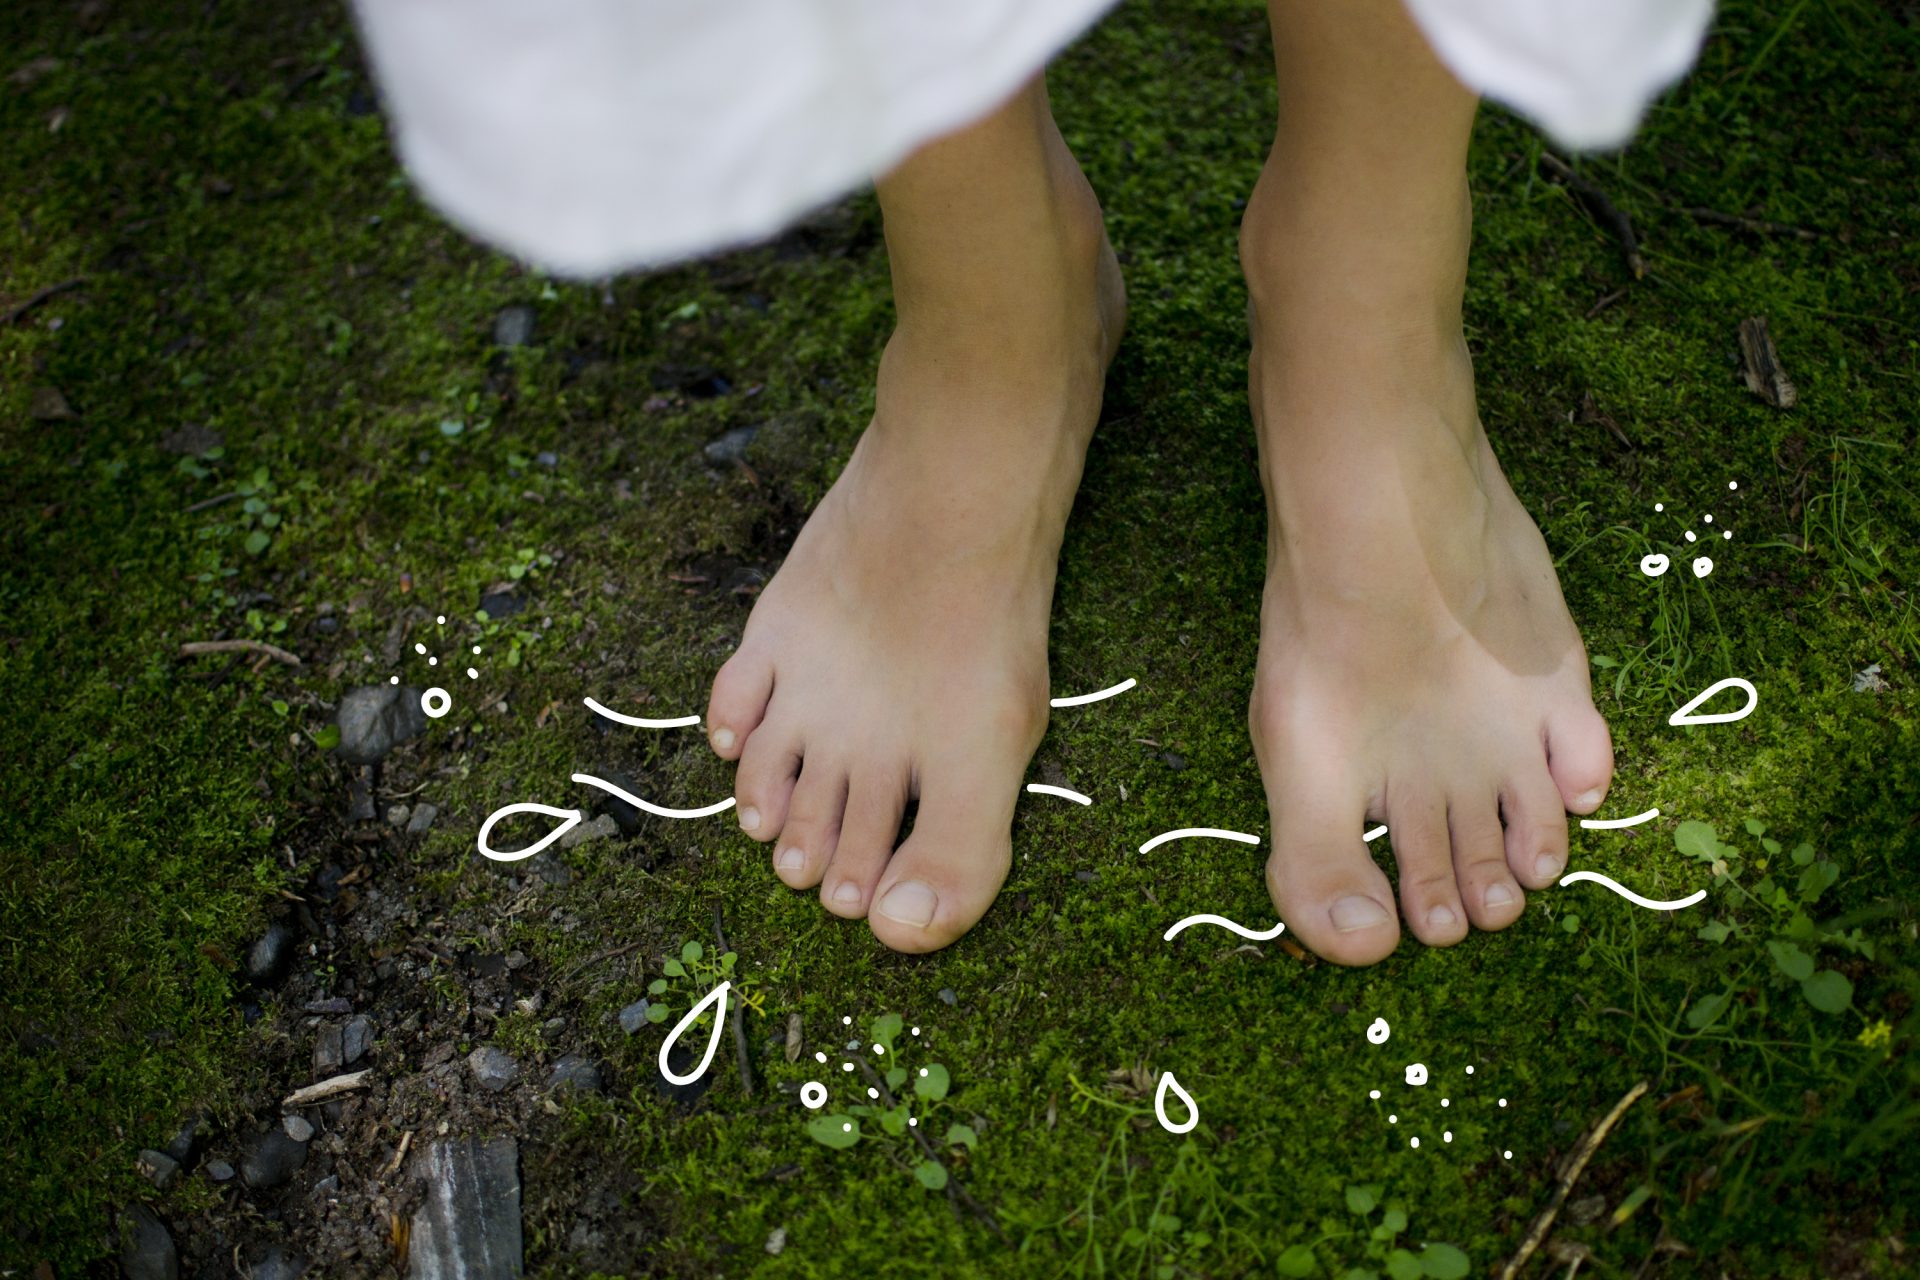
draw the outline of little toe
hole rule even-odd
[[[739,759],[748,738],[762,721],[773,689],[773,670],[771,664],[744,648],[732,655],[716,675],[704,721],[710,744],[721,758],[731,760]]]
[[[1505,928],[1518,918],[1525,906],[1524,892],[1512,876],[1506,860],[1505,839],[1495,796],[1470,787],[1457,788],[1447,808],[1454,870],[1460,897],[1475,928],[1492,931]]]
[[[802,750],[798,735],[776,715],[752,733],[741,752],[735,780],[736,816],[743,831],[756,840],[771,840],[781,832],[787,813],[789,800],[802,763]]]
[[[943,771],[936,767],[923,771],[922,791],[912,833],[893,856],[876,887],[867,922],[879,940],[898,952],[923,953],[950,945],[982,918],[1003,884],[1010,864],[1010,827],[1018,777],[968,777],[963,767]]]
[[[1540,890],[1555,884],[1566,866],[1568,853],[1567,818],[1557,786],[1542,762],[1516,769],[1501,798],[1501,813],[1505,826],[1506,863],[1515,878],[1527,889]]]
[[[1397,944],[1399,933],[1391,886],[1361,840],[1364,804],[1328,805],[1298,794],[1275,798],[1273,847],[1267,865],[1267,881],[1276,908],[1291,933],[1325,960],[1353,967],[1375,963],[1389,955]]]
[[[1548,767],[1567,811],[1586,816],[1598,809],[1606,794],[1613,770],[1613,756],[1609,730],[1604,718],[1588,703],[1564,711],[1549,719],[1547,727]]]
[[[809,889],[819,884],[836,848],[848,794],[847,772],[817,755],[804,762],[800,777],[794,786],[783,826],[774,847],[773,864],[777,876],[792,889]]]
[[[907,781],[904,772],[854,769],[849,781],[848,798],[836,847],[820,885],[821,901],[827,910],[844,918],[855,919],[866,916],[874,889],[895,848],[907,798]]]
[[[1399,870],[1399,889],[1403,913],[1410,930],[1425,944],[1439,946],[1458,942],[1468,933],[1468,918],[1457,889],[1445,801],[1436,796],[1416,796],[1388,804],[1388,839]]]

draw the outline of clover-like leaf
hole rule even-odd
[[[1767,941],[1767,948],[1779,970],[1791,980],[1804,982],[1814,973],[1814,960],[1799,946],[1792,942],[1775,939]]]
[[[1431,1280],[1463,1280],[1471,1273],[1471,1261],[1465,1253],[1453,1245],[1444,1243],[1432,1243],[1424,1247],[1418,1257],[1424,1275]]]
[[[687,972],[679,960],[668,958],[663,965],[663,972],[669,977],[685,977]]]
[[[835,1113],[812,1117],[807,1123],[807,1133],[816,1141],[830,1148],[845,1149],[854,1145],[859,1139],[860,1133],[858,1121],[842,1114]]]
[[[913,1083],[914,1092],[919,1097],[933,1101],[941,1100],[947,1096],[950,1086],[950,1077],[946,1067],[937,1063],[932,1063],[920,1069]]]
[[[1370,1187],[1351,1185],[1345,1189],[1345,1202],[1350,1212],[1362,1216],[1370,1214],[1377,1205],[1377,1197]]]
[[[972,1150],[977,1144],[977,1134],[970,1126],[960,1123],[955,1123],[950,1126],[946,1136],[946,1142],[950,1145],[963,1145]]]
[[[1844,975],[1835,970],[1827,969],[1814,973],[1802,982],[1801,987],[1806,1000],[1817,1010],[1828,1013],[1841,1013],[1852,1004],[1853,990],[1851,981]]]
[[[871,1040],[885,1047],[888,1051],[892,1051],[894,1040],[903,1029],[903,1020],[898,1013],[888,1013],[875,1018],[870,1025]]]
[[[682,945],[680,956],[683,963],[689,965],[695,964],[703,958],[704,949],[701,943],[696,940],[689,940]]]
[[[948,1172],[944,1165],[932,1160],[922,1160],[914,1166],[913,1172],[916,1179],[930,1191],[941,1191],[947,1186],[949,1178]]]
[[[1389,1252],[1385,1260],[1385,1268],[1391,1280],[1422,1280],[1424,1270],[1418,1258],[1406,1249],[1395,1249]]]
[[[1675,832],[1674,841],[1677,851],[1701,861],[1711,862],[1720,856],[1721,848],[1717,832],[1711,824],[1695,820],[1681,822]]]
[[[1293,1280],[1300,1280],[1313,1274],[1317,1265],[1317,1260],[1310,1246],[1304,1243],[1295,1243],[1283,1251],[1276,1260],[1275,1270],[1278,1275]]]

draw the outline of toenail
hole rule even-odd
[[[916,927],[924,927],[931,923],[938,897],[930,887],[918,881],[906,881],[896,885],[884,895],[877,907],[879,913],[899,922]]]
[[[1573,807],[1577,810],[1588,810],[1598,805],[1603,797],[1604,789],[1597,788],[1588,791],[1578,796]]]
[[[735,736],[731,728],[721,727],[714,730],[712,737],[713,746],[722,750],[730,749],[735,743]]]
[[[851,881],[843,881],[833,890],[832,899],[835,904],[845,907],[854,907],[858,905],[861,897],[861,892],[857,884]]]
[[[1373,927],[1387,922],[1390,918],[1387,912],[1376,902],[1368,897],[1353,895],[1338,899],[1330,909],[1330,919],[1339,932],[1348,932]]]
[[[1538,856],[1535,869],[1537,878],[1544,881],[1556,878],[1563,864],[1560,858],[1553,854],[1544,853]]]
[[[1438,930],[1451,928],[1456,922],[1457,917],[1451,908],[1442,905],[1433,907],[1427,914],[1427,921],[1430,927]]]
[[[1514,901],[1514,896],[1511,890],[1503,884],[1497,883],[1488,888],[1484,896],[1484,903],[1490,908],[1506,906]]]
[[[744,830],[751,832],[757,831],[760,824],[760,816],[757,809],[750,806],[740,808],[738,816],[740,824]]]
[[[804,864],[804,854],[799,848],[789,847],[776,854],[775,866],[781,871],[794,872],[801,870]]]

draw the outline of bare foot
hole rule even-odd
[[[1103,379],[1123,322],[1123,288],[1091,194],[1060,143],[1057,212],[1065,220],[1038,245],[997,245],[1021,260],[982,263],[964,290],[931,290],[902,257],[913,250],[899,227],[901,194],[882,185],[901,321],[881,360],[875,414],[842,474],[815,511],[753,611],[739,649],[716,677],[706,721],[714,750],[739,762],[736,787],[742,829],[772,845],[774,872],[793,889],[814,888],[834,915],[868,919],[874,934],[898,951],[925,952],[952,943],[986,912],[1010,867],[1010,825],[1025,769],[1048,718],[1047,635],[1058,548],[1100,404]],[[912,835],[896,849],[905,808],[918,799]]]
[[[1248,255],[1255,304],[1251,389],[1269,505],[1269,559],[1250,725],[1270,804],[1274,844],[1266,877],[1287,927],[1323,957],[1342,964],[1372,964],[1395,949],[1402,914],[1414,936],[1433,946],[1458,942],[1470,928],[1502,929],[1522,914],[1526,889],[1552,885],[1567,861],[1566,811],[1591,813],[1602,801],[1613,769],[1608,728],[1591,703],[1585,647],[1564,605],[1545,544],[1501,472],[1475,411],[1471,362],[1458,324],[1458,274],[1465,266],[1465,224],[1430,297],[1406,286],[1418,273],[1398,273],[1377,292],[1366,288],[1367,263],[1342,272],[1337,253],[1282,267],[1270,253]],[[1361,834],[1369,822],[1384,822],[1399,874],[1399,903]],[[1250,218],[1270,244],[1290,250],[1301,238]]]

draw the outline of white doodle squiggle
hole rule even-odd
[[[638,728],[661,729],[693,726],[700,724],[701,718],[698,714],[680,717],[655,719],[627,715],[611,710],[592,697],[583,697],[583,704],[594,713],[618,723]]]
[[[1369,1042],[1377,1045],[1387,1042],[1391,1034],[1390,1024],[1382,1017],[1376,1017],[1366,1030],[1366,1036]],[[1374,1096],[1378,1097],[1377,1090]]]
[[[491,813],[481,827],[477,837],[478,852],[492,860],[506,862],[517,861],[536,855],[562,836],[582,820],[582,812],[574,809],[563,809],[532,802],[523,802],[506,806]],[[494,826],[502,819],[516,813],[530,812],[564,819],[563,824],[532,845],[517,851],[496,851],[488,845],[487,838]]]
[[[602,779],[586,774],[576,773],[571,775],[573,781],[597,788],[617,797],[649,813],[668,818],[697,818],[717,814],[733,807],[736,802],[735,797],[729,797],[723,801],[704,807],[692,809],[676,809],[657,805],[636,796]]]
[[[1691,906],[1705,899],[1707,893],[1704,888],[1682,899],[1663,901],[1649,899],[1631,891],[1605,875],[1588,871],[1576,871],[1563,876],[1558,883],[1561,887],[1583,881],[1597,883],[1639,906],[1657,911],[1674,911]]]
[[[1063,787],[1035,783],[1025,786],[1028,793],[1050,795],[1071,800],[1082,805],[1091,805],[1092,801],[1090,797]]]
[[[1363,833],[1362,840],[1368,843],[1388,833],[1388,828],[1384,825],[1378,825]]]
[[[1202,913],[1183,918],[1168,929],[1163,936],[1163,940],[1170,940],[1183,930],[1194,925],[1213,925],[1222,927],[1244,938],[1255,940],[1270,940],[1279,936],[1285,931],[1284,922],[1278,923],[1269,930],[1263,931],[1251,930],[1227,918],[1214,914]]]
[[[1660,815],[1660,810],[1656,807],[1628,818],[1602,820],[1598,819],[1582,819],[1579,824],[1583,829],[1598,830],[1625,829],[1656,818]]]
[[[662,1043],[658,1056],[658,1065],[662,1075],[671,1083],[684,1086],[692,1083],[705,1073],[711,1063],[720,1040],[727,1012],[727,995],[732,983],[723,980],[684,1015]],[[704,1054],[690,1074],[682,1075],[673,1071],[668,1062],[669,1050],[708,1006],[717,1002],[714,1024]]]
[[[1671,726],[1698,725],[1735,722],[1746,718],[1757,707],[1758,693],[1753,684],[1739,677],[1730,677],[1714,683],[1670,715],[1667,723]],[[1717,693],[1728,688],[1740,689],[1748,696],[1745,704],[1736,711],[1721,713],[1697,713],[1696,709],[1702,706]]]
[[[1157,1120],[1166,1131],[1177,1135],[1189,1132],[1197,1125],[1199,1118],[1198,1107],[1191,1095],[1178,1083],[1171,1071],[1162,1072],[1154,1099],[1154,1109]],[[1188,1118],[1178,1125],[1169,1119],[1166,1109],[1166,1098],[1170,1091],[1178,1096],[1188,1112]]]
[[[1118,684],[1092,693],[1074,696],[1050,699],[1050,707],[1062,708],[1089,704],[1110,698],[1133,688],[1137,682],[1134,678],[1129,678]]]
[[[1148,840],[1140,846],[1138,851],[1144,854],[1167,842],[1192,837],[1203,837],[1227,839],[1257,846],[1261,842],[1258,836],[1225,829],[1209,828],[1184,828],[1163,833]]]

